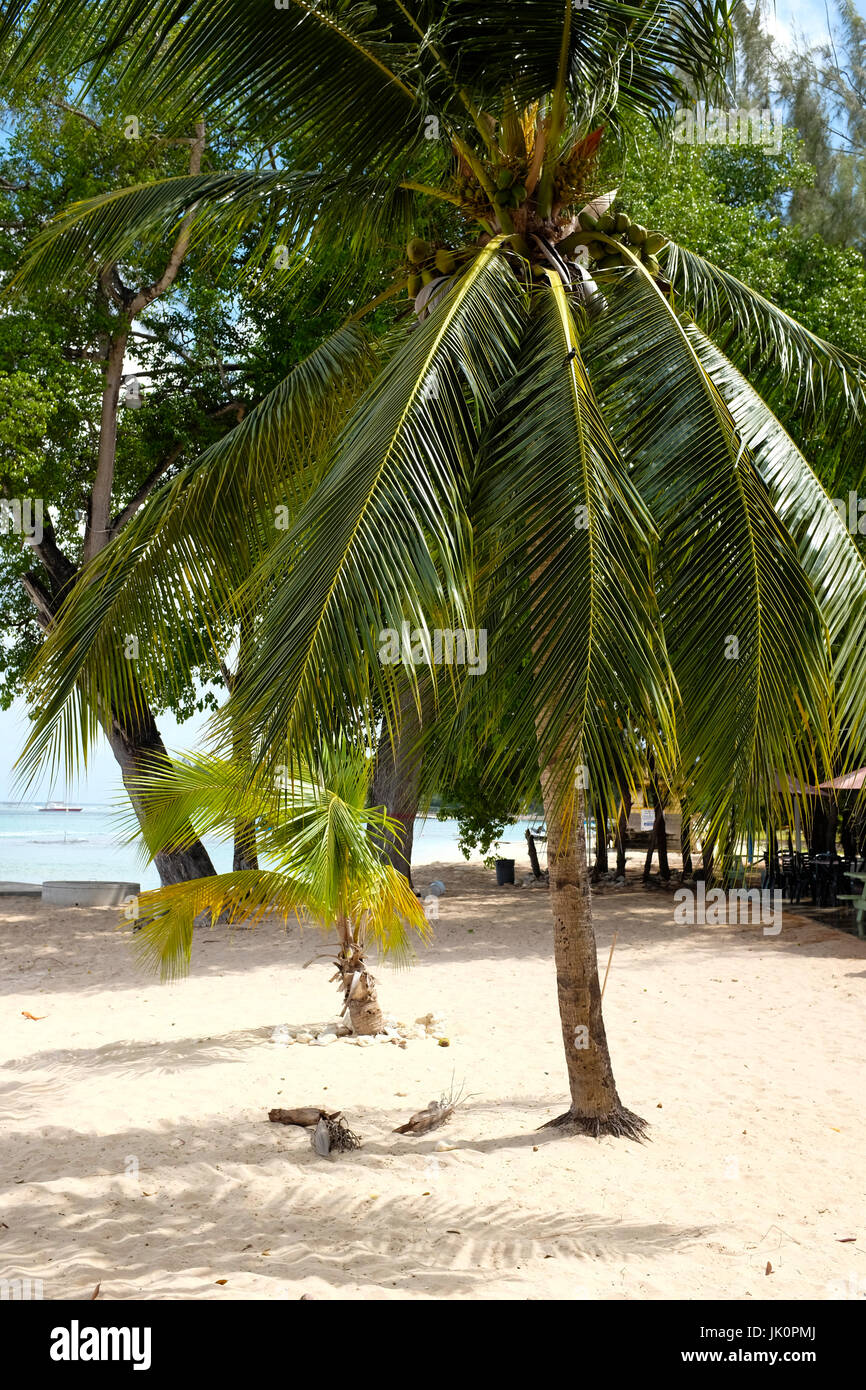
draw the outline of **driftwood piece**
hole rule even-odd
[[[269,1112],[269,1118],[270,1122],[307,1127],[315,1127],[323,1115],[334,1120],[341,1112],[325,1112],[319,1107],[308,1106],[294,1109],[273,1108]]]
[[[446,1123],[454,1113],[456,1103],[432,1100],[425,1109],[415,1113],[405,1124],[395,1128],[394,1133],[421,1135],[428,1133]]]

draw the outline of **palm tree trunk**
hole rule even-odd
[[[616,876],[624,879],[626,871],[626,842],[628,830],[628,822],[631,811],[632,799],[630,790],[626,790],[623,795],[623,799],[617,824],[616,843],[617,860],[616,865]]]
[[[141,796],[130,781],[151,767],[154,759],[168,767],[170,762],[153,714],[139,689],[135,705],[135,715],[123,721],[103,708],[99,710],[99,719],[113,754],[120,768],[123,783],[140,824],[145,824]],[[49,575],[49,585],[34,571],[23,576],[22,585],[35,607],[38,621],[44,632],[50,630],[64,597],[76,576],[76,570],[56,546],[52,529],[47,528],[39,553]],[[209,855],[200,840],[194,840],[187,849],[161,850],[153,858],[163,886],[214,875],[215,870]]]
[[[567,1112],[546,1124],[553,1126],[569,1126],[576,1132],[598,1137],[608,1134],[639,1139],[647,1123],[622,1105],[617,1092],[604,1027],[592,913],[591,890],[586,858],[583,794],[578,790],[570,819],[562,813],[552,768],[543,768],[541,776],[547,823],[551,905],[554,921],[554,952],[560,1017],[572,1105]]]
[[[140,824],[144,824],[146,812],[141,795],[133,780],[145,773],[152,773],[155,764],[171,765],[152,713],[145,704],[135,715],[135,727],[122,726],[116,718],[105,718],[101,721],[113,753],[120,767],[123,783]],[[209,855],[201,841],[196,839],[183,849],[159,850],[153,858],[163,886],[185,882],[214,875],[215,870]]]
[[[342,985],[344,1000],[344,1011],[348,1013],[353,1032],[358,1036],[373,1036],[384,1031],[385,1026],[373,978],[367,973],[362,946],[353,938],[348,920],[344,915],[339,915],[336,923],[340,946],[337,963]]]
[[[401,844],[389,838],[382,851],[383,858],[407,878],[410,886],[414,888],[411,871],[415,819],[418,807],[418,791],[420,775],[420,757],[416,748],[421,726],[412,693],[407,691],[400,702],[400,725],[398,735],[393,740],[387,729],[383,730],[370,791],[370,805],[385,807],[389,815],[402,826]]]
[[[592,877],[593,881],[597,882],[603,874],[607,874],[609,866],[607,836],[607,823],[605,810],[603,806],[598,806],[595,813],[597,837],[595,862]]]
[[[259,870],[255,823],[239,817],[234,820],[233,871]],[[223,667],[223,678],[231,695],[236,692],[243,678],[244,667],[253,639],[253,630],[251,622],[243,617],[240,624],[238,660],[236,669],[233,674]],[[242,732],[236,721],[232,731],[233,759],[238,766],[250,767],[251,759],[251,744],[249,736]]]
[[[691,845],[691,819],[686,802],[681,799],[681,826],[680,837],[682,864],[682,879],[691,878],[693,874],[693,867]]]

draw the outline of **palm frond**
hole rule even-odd
[[[725,822],[733,810],[742,823],[758,820],[769,803],[788,792],[787,774],[802,782],[814,781],[816,760],[829,749],[831,692],[829,639],[816,598],[791,538],[774,509],[769,492],[721,394],[698,358],[685,327],[657,287],[641,270],[610,293],[609,312],[592,327],[584,352],[603,412],[659,529],[659,599],[667,646],[679,696],[678,736],[683,766],[694,770],[694,804]]]
[[[661,254],[667,275],[682,302],[725,351],[735,347],[749,357],[749,377],[791,386],[800,405],[838,422],[847,422],[861,433],[866,415],[866,363],[824,340],[730,273],[671,241]]]
[[[423,109],[415,90],[412,72],[417,45],[392,38],[387,24],[395,9],[387,5],[381,15],[371,6],[332,0],[290,0],[278,9],[272,0],[213,0],[205,6],[190,0],[127,0],[120,6],[89,0],[14,0],[7,8],[2,36],[18,31],[8,63],[14,73],[25,73],[47,60],[75,72],[86,64],[94,81],[117,52],[124,49],[123,74],[116,93],[126,110],[157,111],[163,119],[176,122],[234,109],[246,130],[272,141],[292,140],[302,166],[317,151],[327,151],[352,170],[370,170],[407,155],[421,140]]]
[[[203,834],[218,833],[228,839],[238,817],[255,826],[258,852],[268,863],[266,870],[244,870],[171,886],[139,895],[136,945],[144,964],[159,968],[164,979],[176,977],[187,971],[196,919],[256,924],[271,914],[332,930],[338,914],[344,914],[385,953],[404,958],[409,950],[409,931],[425,939],[430,931],[423,909],[403,876],[378,853],[386,835],[399,836],[400,827],[381,809],[366,806],[372,764],[363,749],[340,743],[320,747],[317,764],[300,769],[297,777],[280,781],[263,772],[199,753],[175,758],[171,766],[155,764],[134,779],[135,792],[145,810],[144,835],[149,847],[180,847]]]
[[[862,762],[863,740],[866,729],[866,672],[862,658],[862,635],[866,621],[866,563],[832,500],[828,496],[802,453],[761,397],[717,347],[694,326],[688,330],[698,356],[726,402],[741,437],[769,491],[774,508],[796,544],[801,563],[815,593],[830,636],[834,655],[833,681],[837,692],[838,722],[846,732],[851,755]]]
[[[561,796],[589,787],[595,804],[613,808],[621,781],[638,775],[642,755],[639,741],[625,739],[626,720],[636,724],[673,758],[674,733],[670,679],[662,644],[654,636],[660,624],[650,578],[656,526],[632,482],[598,405],[580,353],[586,314],[573,309],[557,276],[535,306],[532,325],[522,347],[519,374],[501,395],[501,409],[484,450],[472,512],[479,555],[479,584],[485,596],[480,616],[488,627],[488,668],[510,711],[507,726],[498,732],[503,757],[514,759],[517,749],[526,749],[526,794],[530,796],[537,782],[537,761],[559,770]],[[474,683],[479,701],[486,702],[495,722],[500,716],[481,677]]]
[[[11,290],[36,290],[45,285],[85,286],[108,264],[122,263],[136,244],[172,241],[185,217],[191,247],[212,263],[227,263],[248,233],[254,237],[241,272],[276,289],[316,262],[319,249],[340,243],[349,257],[363,263],[385,243],[404,244],[419,196],[395,178],[323,174],[317,171],[247,171],[179,176],[115,190],[68,206],[32,240],[10,286]]]
[[[23,775],[32,779],[47,765],[71,775],[87,759],[100,726],[100,711],[138,709],[143,699],[154,705],[185,687],[191,667],[214,669],[227,652],[239,611],[234,599],[253,568],[289,524],[312,489],[329,444],[343,422],[351,401],[369,380],[377,360],[369,339],[358,324],[347,324],[319,345],[231,432],[204,451],[198,459],[152,495],[144,507],[78,578],[29,675],[37,715],[20,761]],[[133,662],[123,653],[137,649],[140,658]]]
[[[642,114],[660,124],[672,114],[678,104],[719,88],[732,52],[731,5],[721,0],[651,0],[638,7],[613,0],[594,0],[590,6],[574,3],[564,23],[563,5],[545,0],[523,0],[518,24],[512,11],[478,0],[462,0],[447,7],[441,41],[445,53],[469,89],[491,105],[499,92],[509,89],[526,105],[557,89],[565,39],[565,79],[569,108],[579,112],[584,123],[618,128],[629,115]]]
[[[273,593],[242,691],[230,703],[231,717],[254,726],[260,757],[273,756],[273,746],[297,739],[300,744],[317,725],[331,726],[335,710],[368,711],[370,682],[389,709],[396,676],[401,671],[418,687],[413,663],[382,664],[380,633],[408,628],[428,634],[441,614],[443,628],[473,627],[465,574],[471,567],[471,542],[465,507],[480,430],[491,414],[494,394],[511,373],[523,318],[523,291],[499,253],[501,238],[486,246],[363,396],[334,445],[329,471],[285,538],[271,552],[251,587],[264,583]]]

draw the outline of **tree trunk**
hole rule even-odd
[[[685,804],[681,799],[681,828],[680,837],[682,864],[682,879],[691,878],[693,873],[693,868],[691,846],[691,821]]]
[[[376,765],[370,791],[370,805],[385,807],[389,816],[402,826],[401,844],[389,836],[382,850],[383,858],[405,876],[413,889],[411,865],[420,775],[420,755],[416,746],[421,726],[412,694],[407,691],[400,701],[400,728],[395,741],[384,728],[377,754]]]
[[[133,788],[129,779],[141,775],[154,758],[168,766],[170,762],[153,715],[139,691],[136,728],[123,727],[117,719],[100,712],[99,718],[113,753],[120,767],[123,783],[140,824],[144,823],[144,810],[139,792]],[[22,578],[23,587],[34,604],[40,626],[47,631],[51,626],[67,589],[74,579],[75,571],[53,544],[52,530],[49,552],[39,551],[48,571],[51,588],[46,587],[37,574],[30,572]],[[195,840],[186,850],[158,851],[154,860],[162,886],[214,875],[215,870],[208,854],[200,840]]]
[[[146,813],[140,791],[131,780],[151,771],[155,761],[170,766],[169,759],[151,711],[145,706],[140,713],[135,730],[123,729],[116,719],[103,720],[103,727],[115,757],[120,766],[123,783],[140,824],[144,824]],[[153,859],[163,886],[215,875],[215,870],[209,855],[200,840],[196,840],[185,849],[158,850]]]
[[[652,775],[651,792],[655,814],[653,828],[646,858],[643,877],[645,882],[650,876],[654,851],[658,851],[660,879],[667,881],[670,876],[667,848],[667,836],[664,812],[664,801],[654,774],[653,762],[651,758],[651,771]]]
[[[630,790],[626,790],[623,795],[623,799],[617,824],[616,839],[616,876],[625,879],[626,867],[626,842],[628,830],[628,822],[631,811],[632,799]]]
[[[257,850],[255,823],[239,817],[234,819],[233,872],[239,872],[259,869]],[[240,622],[238,660],[234,675],[223,664],[222,671],[224,680],[230,695],[234,695],[243,679],[244,669],[253,640],[253,625],[248,619],[242,618]],[[232,731],[233,760],[236,765],[249,768],[251,764],[251,744],[249,736],[242,732],[236,721]]]
[[[539,880],[542,876],[535,840],[529,827],[527,827],[525,831],[531,868],[534,877]]]
[[[546,1125],[571,1127],[574,1131],[597,1137],[608,1134],[639,1139],[647,1123],[622,1105],[616,1089],[603,1021],[585,839],[583,794],[577,791],[570,821],[566,820],[558,803],[552,769],[542,769],[542,786],[548,831],[548,857],[551,907],[554,919],[554,950],[559,1008],[571,1098],[569,1110]]]
[[[344,1000],[344,1013],[348,1011],[349,1019],[355,1034],[359,1036],[373,1036],[383,1032],[385,1026],[373,978],[368,974],[364,960],[363,948],[351,938],[348,923],[345,918],[338,918],[337,927],[341,945],[337,963],[342,985]]]
[[[712,885],[714,878],[714,861],[715,839],[707,831],[707,838],[702,841],[702,866],[704,880],[708,888]]]
[[[596,807],[596,851],[595,862],[592,877],[593,881],[597,882],[603,874],[607,874],[609,866],[607,836],[607,824],[605,812],[602,807]]]

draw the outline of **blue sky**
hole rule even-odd
[[[782,44],[790,41],[793,35],[802,35],[811,43],[820,41],[827,35],[827,7],[822,0],[778,0],[775,6],[775,16],[771,3],[765,23],[770,32],[774,33]],[[858,3],[857,10],[863,14],[863,5]],[[834,14],[834,7],[831,3],[830,10]]]
[[[794,37],[802,35],[810,44],[820,42],[827,34],[827,9],[822,0],[779,0],[775,7],[771,5],[765,22],[780,44],[788,45]],[[85,781],[67,786],[62,780],[51,789],[46,783],[28,793],[29,799],[45,799],[49,796],[87,802],[112,801],[120,788],[117,766],[109,749],[105,746],[95,755]],[[22,709],[0,711],[0,800],[9,800],[15,797],[13,764],[26,736],[27,722]],[[158,721],[165,742],[169,749],[179,750],[195,746],[204,722],[203,718],[195,717],[180,727],[171,716],[163,715]],[[865,12],[862,1],[857,7],[861,14]]]

